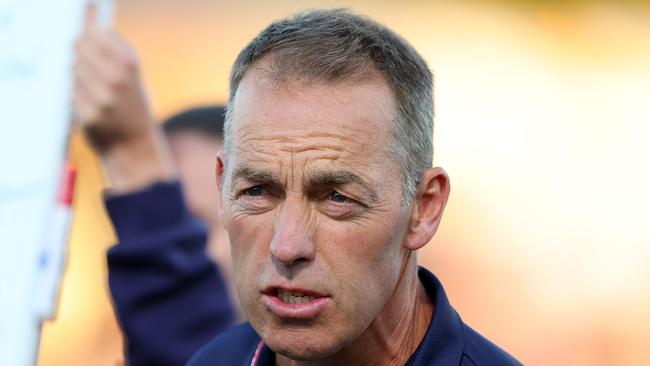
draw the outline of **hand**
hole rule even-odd
[[[83,31],[75,46],[76,54],[75,73],[74,107],[77,120],[86,133],[89,141],[100,154],[105,153],[124,144],[141,139],[151,132],[152,119],[144,89],[140,80],[138,60],[134,50],[113,30],[99,27],[97,23],[97,11],[95,5],[89,5]]]
[[[129,191],[137,189],[158,180],[169,179],[173,176],[168,150],[159,127],[154,121],[140,76],[138,59],[133,49],[112,29],[100,27],[97,23],[97,9],[92,3],[88,6],[83,32],[75,44],[76,58],[74,69],[75,82],[74,86],[73,105],[77,122],[84,131],[89,143],[100,156],[106,167],[114,189],[121,191]]]

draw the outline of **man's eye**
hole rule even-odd
[[[246,189],[242,192],[244,196],[245,195],[255,197],[263,196],[265,192],[264,188],[261,186],[256,186]]]
[[[332,191],[329,196],[329,199],[334,202],[339,203],[345,203],[349,201],[349,199],[345,196],[336,191]]]

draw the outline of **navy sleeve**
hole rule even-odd
[[[190,216],[184,202],[179,182],[159,182],[139,192],[106,198],[106,206],[115,228],[119,243],[108,251],[109,284],[118,319],[125,336],[125,350],[127,365],[132,366],[155,365],[159,366],[184,365],[196,351],[234,323],[235,317],[225,282],[216,265],[206,255],[206,232],[201,223]]]

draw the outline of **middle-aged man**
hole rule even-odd
[[[433,125],[432,76],[424,60],[405,40],[378,23],[343,10],[314,10],[272,23],[242,50],[233,67],[223,152],[217,157],[216,178],[221,191],[221,219],[229,234],[234,277],[242,311],[248,322],[222,333],[194,356],[189,365],[515,365],[517,361],[463,323],[450,305],[439,281],[431,272],[417,265],[416,252],[430,241],[438,228],[449,193],[449,180],[443,169],[432,167],[432,135]],[[101,155],[112,181],[112,195],[126,194],[176,179],[159,132],[150,116],[128,51],[114,61],[116,77],[99,77],[94,85],[83,63],[77,69],[80,84],[75,93],[75,107],[93,145]],[[184,205],[139,200],[141,205],[155,205],[141,225],[161,239],[174,234],[179,242],[193,243],[203,239],[199,227],[188,225]],[[118,40],[108,37],[103,46],[120,48]],[[129,232],[113,217],[118,236]],[[187,313],[203,305],[187,303]]]

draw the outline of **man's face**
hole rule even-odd
[[[408,213],[401,205],[401,168],[390,158],[389,143],[396,109],[392,90],[382,77],[338,83],[298,82],[273,83],[254,67],[242,80],[233,103],[232,153],[226,157],[223,175],[222,220],[230,236],[235,280],[242,307],[247,318],[269,347],[276,352],[294,359],[312,359],[326,357],[340,350],[362,335],[391,298],[407,254],[401,243],[408,224]]]

